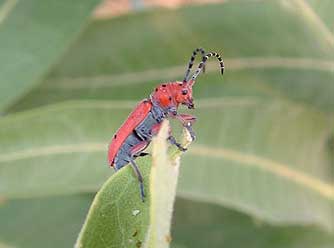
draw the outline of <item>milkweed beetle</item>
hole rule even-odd
[[[198,75],[205,70],[205,64],[208,58],[212,57],[216,57],[220,64],[221,73],[223,74],[224,70],[224,62],[218,53],[212,52],[206,54],[202,47],[194,50],[189,62],[183,81],[170,82],[160,84],[151,94],[148,98],[141,101],[114,135],[110,144],[108,152],[108,159],[109,165],[113,167],[117,171],[129,163],[132,167],[138,179],[140,188],[140,194],[143,201],[145,197],[143,183],[143,178],[138,167],[134,160],[139,156],[143,156],[148,155],[144,151],[151,141],[153,136],[157,134],[161,126],[163,120],[168,117],[175,118],[181,122],[184,127],[188,130],[193,140],[195,139],[195,134],[192,129],[192,125],[195,121],[197,117],[186,114],[179,114],[177,110],[180,104],[185,105],[190,109],[194,109],[192,93],[192,88]],[[191,70],[196,56],[200,51],[202,59],[194,73],[190,75]],[[168,139],[171,144],[176,146],[181,151],[187,150],[182,147],[170,133]]]

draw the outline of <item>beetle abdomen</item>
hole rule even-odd
[[[152,131],[153,127],[160,123],[166,117],[162,109],[157,106],[153,106],[151,110],[144,119],[132,132],[126,139],[119,149],[115,157],[114,162],[114,166],[116,170],[118,170],[130,162],[130,158],[136,157],[140,154],[142,150],[137,150],[139,151],[134,152],[134,147],[141,143],[145,143],[144,149],[151,142],[152,138]]]
[[[133,133],[129,135],[118,151],[114,160],[114,164],[115,170],[119,170],[121,168],[125,165],[129,163],[130,160],[132,147],[133,147],[143,141],[142,140],[140,137],[138,137],[133,131]]]

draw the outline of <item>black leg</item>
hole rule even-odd
[[[177,146],[179,150],[183,152],[187,151],[187,148],[182,147],[180,143],[177,143],[176,139],[172,136],[169,136],[168,139],[169,142],[173,145]]]
[[[144,157],[145,156],[150,155],[150,153],[145,152],[141,152],[138,156]]]
[[[138,167],[133,159],[134,158],[130,158],[130,162],[131,166],[133,169],[137,177],[139,182],[141,198],[144,203],[144,201],[145,196],[144,191],[143,178],[140,171]]]
[[[192,124],[196,121],[196,117],[191,115],[185,114],[178,114],[174,116],[176,118],[181,122],[183,127],[187,129],[190,134],[192,141],[194,141],[196,137],[196,135],[192,128]]]
[[[192,139],[193,142],[196,138],[196,135],[192,128],[192,126],[190,122],[188,122],[188,123],[183,126],[189,131],[187,132],[189,132]]]

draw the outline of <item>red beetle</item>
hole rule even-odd
[[[215,57],[219,60],[222,75],[224,71],[224,64],[222,59],[218,53],[211,52],[206,55],[202,47],[194,50],[189,62],[183,81],[170,82],[159,85],[150,96],[149,98],[141,101],[118,130],[114,136],[109,147],[108,156],[109,165],[114,167],[116,171],[129,163],[132,167],[139,181],[141,197],[144,201],[145,193],[144,195],[143,179],[139,169],[134,160],[139,156],[143,156],[148,155],[144,151],[151,141],[153,136],[158,133],[163,120],[168,117],[177,118],[190,133],[193,139],[195,139],[195,135],[192,129],[192,125],[196,118],[190,115],[177,113],[177,109],[180,104],[185,105],[190,109],[194,109],[194,105],[192,95],[192,88],[198,75],[205,69],[205,64],[208,58]],[[202,53],[202,60],[199,64],[195,72],[190,77],[190,73],[193,63],[198,52]],[[187,150],[177,143],[175,138],[170,134],[168,140],[171,144],[175,145],[182,151]]]

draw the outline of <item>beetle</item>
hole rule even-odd
[[[181,122],[184,127],[188,130],[193,140],[195,139],[195,134],[192,128],[193,123],[196,121],[196,117],[188,114],[179,114],[177,111],[180,104],[185,105],[190,109],[195,109],[192,94],[192,88],[199,74],[205,70],[205,65],[209,57],[216,57],[220,63],[221,75],[224,71],[224,64],[223,60],[219,54],[215,52],[205,53],[204,49],[198,47],[192,53],[183,81],[170,82],[161,84],[150,94],[149,98],[142,100],[135,108],[118,130],[114,135],[109,146],[108,155],[108,163],[117,171],[129,163],[134,171],[139,181],[140,193],[143,202],[145,195],[144,193],[143,178],[139,169],[135,161],[136,157],[148,155],[144,151],[150,143],[153,136],[157,134],[161,126],[162,122],[165,118],[175,118]],[[186,151],[170,132],[169,134],[168,141],[182,151]],[[195,60],[196,56],[200,51],[202,59],[194,73],[190,75],[191,69]]]

